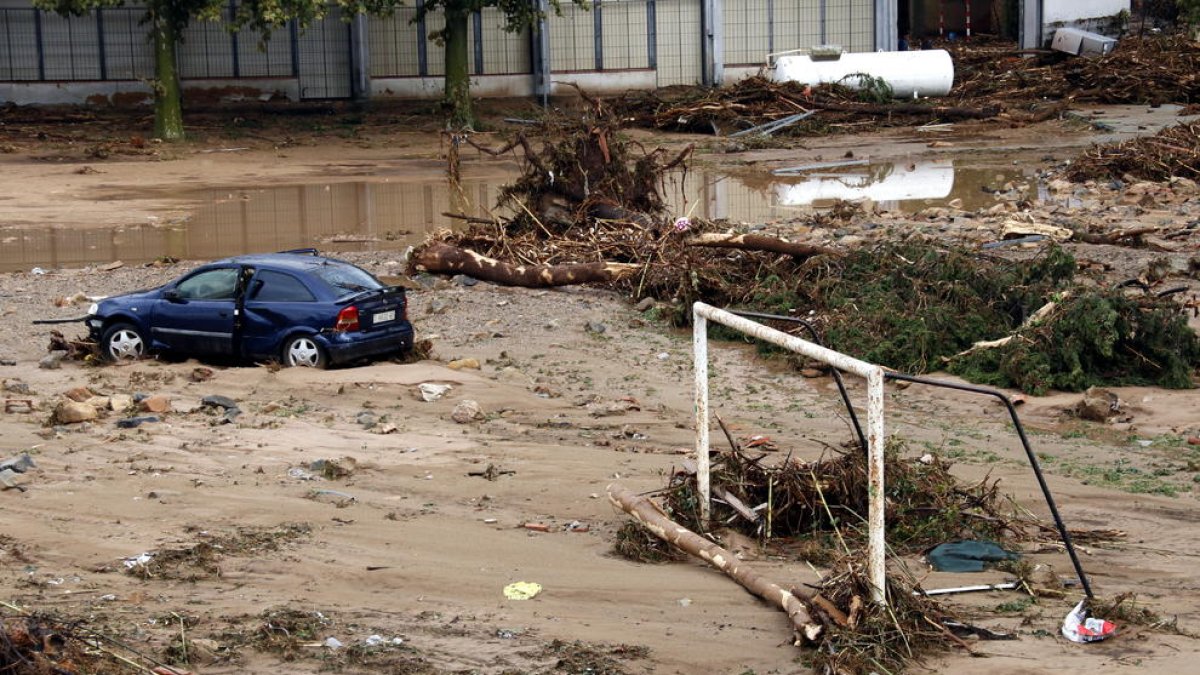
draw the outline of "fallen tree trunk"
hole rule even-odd
[[[688,240],[686,244],[690,246],[772,252],[799,257],[808,257],[816,255],[842,256],[842,252],[835,249],[818,245],[788,241],[763,235],[741,234],[702,233]]]
[[[814,642],[824,628],[810,616],[806,601],[817,604],[828,612],[832,609],[831,618],[843,624],[848,623],[847,617],[829,602],[815,593],[805,599],[800,596],[805,592],[799,589],[787,590],[765,579],[752,569],[743,565],[731,552],[676,523],[663,514],[652,501],[614,483],[607,487],[609,499],[613,504],[633,516],[653,534],[680,549],[707,562],[733,579],[753,594],[781,608],[789,616],[797,635],[797,645],[802,641]]]
[[[503,285],[539,288],[589,283],[607,283],[625,278],[642,268],[637,264],[603,262],[555,265],[514,265],[490,258],[471,251],[440,242],[432,242],[413,253],[412,264],[429,272],[453,274],[465,274],[481,280]]]

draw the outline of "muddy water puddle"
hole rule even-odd
[[[0,228],[0,271],[80,267],[120,260],[132,265],[165,258],[204,260],[239,254],[316,247],[325,252],[402,251],[440,229],[460,227],[463,221],[445,215],[452,212],[487,218],[505,183],[504,179],[467,180],[454,191],[440,175],[426,182],[388,182],[366,181],[259,188],[209,190],[193,196],[198,208],[187,222],[110,228]],[[997,193],[1028,180],[1017,167],[983,168],[960,167],[949,161],[868,164],[786,175],[728,176],[695,172],[668,181],[666,198],[675,215],[749,223],[785,221],[830,206],[839,200],[873,200],[883,209],[913,212],[929,206],[953,205],[967,211],[994,205]]]

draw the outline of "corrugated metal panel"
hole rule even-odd
[[[643,69],[649,67],[648,26],[646,4],[643,0],[606,0],[601,7],[603,68],[607,70],[622,69]]]
[[[745,1],[727,3],[724,8],[724,61],[726,65],[737,65],[760,64],[765,62],[767,53],[771,50],[771,20],[768,0],[743,0]]]
[[[702,37],[701,0],[659,0],[656,4],[657,66],[657,85],[662,86],[681,84],[700,84],[703,74],[701,41]]]

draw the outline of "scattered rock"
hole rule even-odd
[[[375,427],[378,422],[378,418],[372,413],[367,411],[362,411],[356,417],[356,422],[365,429],[371,429]]]
[[[69,399],[78,402],[83,402],[93,398],[94,394],[86,387],[76,387],[64,393],[64,396]]]
[[[439,400],[448,392],[453,388],[449,385],[432,383],[421,383],[418,387],[421,398],[426,402],[433,402]]]
[[[205,382],[211,380],[214,374],[212,369],[205,367],[195,367],[189,375],[189,379],[194,382]]]
[[[171,408],[171,399],[163,395],[154,395],[143,399],[140,403],[140,408],[144,411],[154,413],[162,413],[169,412]]]
[[[474,358],[465,358],[450,361],[447,365],[448,369],[455,370],[470,369],[479,370],[481,367],[480,362]]]
[[[239,407],[236,401],[228,397],[220,395],[211,395],[201,398],[201,404],[205,406],[219,407],[227,410]]]
[[[155,415],[149,415],[147,416],[139,416],[120,419],[116,423],[116,427],[124,429],[129,429],[138,427],[145,423],[156,423],[160,421],[159,417]]]
[[[656,306],[656,300],[651,297],[644,298],[635,305],[634,309],[639,312],[646,312]]]
[[[470,276],[462,274],[453,276],[450,282],[463,287],[472,287],[478,284],[478,280]]]
[[[585,332],[591,334],[597,334],[595,335],[603,334],[607,331],[607,327],[604,323],[591,321],[585,323]]]
[[[103,271],[114,271],[124,266],[124,261],[117,260],[105,265],[100,268]]]
[[[110,410],[117,412],[123,411],[133,406],[133,399],[131,396],[123,394],[115,394],[108,397],[108,405]]]
[[[438,315],[443,314],[449,309],[449,303],[440,298],[436,298],[431,300],[428,307],[428,314]]]
[[[94,420],[98,418],[98,412],[95,407],[87,403],[80,402],[69,400],[59,403],[54,412],[54,422],[61,424],[72,424]]]
[[[1083,398],[1076,407],[1076,413],[1080,418],[1095,421],[1104,422],[1120,413],[1121,402],[1117,394],[1109,390],[1091,386],[1084,394]]]
[[[452,412],[451,416],[454,421],[460,424],[464,424],[481,419],[485,416],[480,406],[475,400],[463,400],[458,403]]]

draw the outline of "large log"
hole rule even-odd
[[[538,288],[590,283],[605,283],[620,280],[633,274],[642,267],[636,264],[603,262],[556,265],[514,265],[493,259],[468,250],[440,242],[432,242],[413,253],[412,263],[418,267],[434,273],[465,274],[482,280],[504,285]]]
[[[764,235],[743,234],[702,233],[685,242],[690,246],[720,248],[770,252],[801,257],[808,257],[816,255],[839,256],[843,253],[835,249],[818,245],[789,241]]]
[[[661,512],[652,501],[614,483],[607,487],[608,497],[612,503],[634,517],[654,535],[686,552],[703,560],[733,579],[753,594],[782,609],[789,616],[797,635],[797,645],[802,641],[814,642],[823,630],[822,625],[814,621],[805,602],[798,596],[804,592],[796,588],[790,591],[764,578],[748,566],[744,565],[728,550],[674,522]],[[845,621],[845,615],[838,612],[840,620]]]

